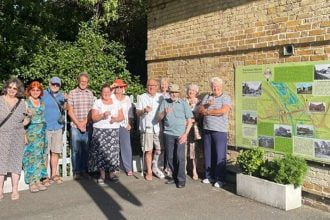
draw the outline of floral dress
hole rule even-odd
[[[27,107],[33,112],[30,124],[28,125],[26,134],[28,143],[25,147],[23,159],[23,165],[25,181],[28,184],[33,184],[39,182],[43,178],[47,177],[47,169],[45,164],[47,144],[46,133],[46,125],[44,115],[45,107],[44,103],[40,103],[41,106],[35,107],[30,100],[27,100]]]

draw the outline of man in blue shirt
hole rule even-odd
[[[179,98],[180,92],[180,87],[176,84],[171,84],[169,88],[170,98],[163,100],[160,106],[158,116],[160,120],[164,119],[164,139],[169,168],[171,169],[173,179],[171,179],[166,182],[167,184],[176,183],[177,188],[184,188],[186,183],[185,164],[185,144],[187,140],[187,136],[191,128],[193,115],[191,110],[187,103],[183,100]]]
[[[64,111],[63,109],[65,100],[63,94],[59,91],[61,86],[61,82],[60,78],[56,77],[52,77],[49,84],[49,88],[43,92],[42,100],[45,105],[46,134],[48,142],[48,146],[47,153],[51,153],[50,161],[51,175],[50,180],[54,181],[55,183],[59,184],[63,183],[62,179],[58,176],[57,170],[59,155],[62,151],[63,144],[62,139],[62,130],[64,126],[64,122],[60,120]],[[45,185],[49,185],[49,180],[47,179],[43,181]]]

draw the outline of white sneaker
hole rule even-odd
[[[153,167],[152,170],[153,174],[160,179],[164,179],[165,177],[165,176],[161,170],[160,171],[158,167]]]
[[[103,185],[105,184],[104,179],[100,178],[97,180],[97,182],[98,184]]]
[[[211,181],[207,178],[206,178],[202,180],[202,183],[207,184],[211,184]]]
[[[214,184],[214,187],[219,188],[224,188],[222,187],[226,184],[224,182],[218,181]]]

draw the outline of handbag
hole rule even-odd
[[[21,99],[19,99],[15,105],[11,110],[10,112],[5,119],[1,122],[0,127],[1,128],[5,122],[9,119],[16,109],[20,103],[21,101]]]
[[[61,114],[58,120],[58,123],[61,124],[65,124],[65,116],[63,107],[59,104],[52,92],[51,92],[47,90],[53,99],[56,103]]]

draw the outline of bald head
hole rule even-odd
[[[151,79],[147,81],[147,90],[149,94],[153,96],[157,93],[158,87],[158,81],[154,80],[155,79]]]

